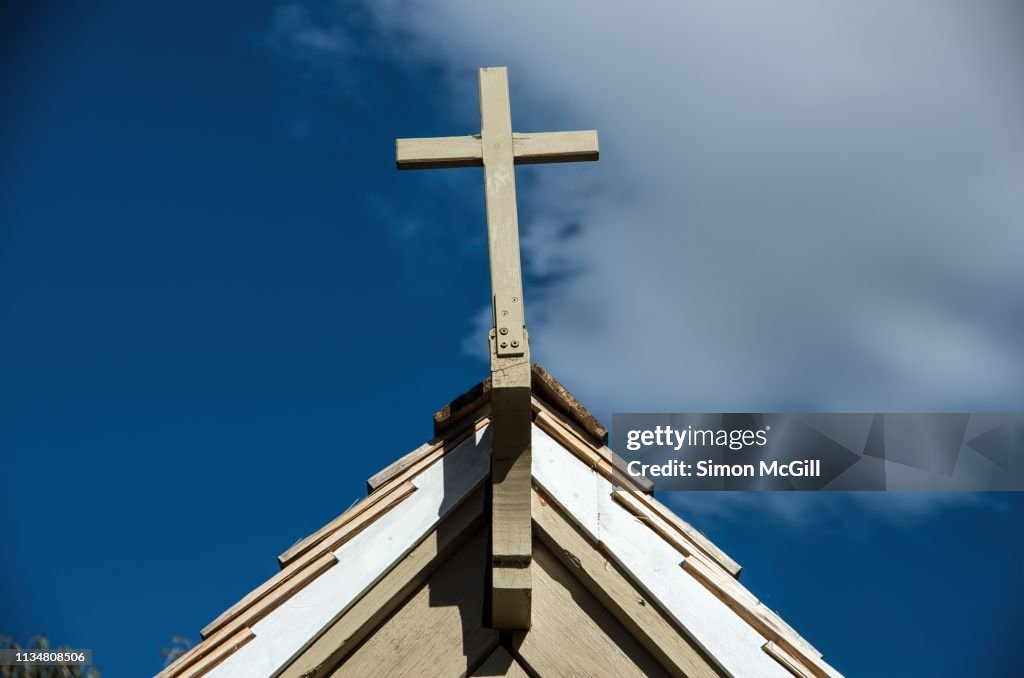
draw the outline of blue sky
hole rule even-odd
[[[535,355],[606,422],[613,410],[1020,410],[1024,405],[1024,283],[1018,265],[1024,242],[1024,89],[1018,44],[1021,15],[1010,3],[790,3],[774,8],[672,4],[581,13],[574,3],[483,9],[475,4],[339,3],[94,3],[5,6],[0,68],[0,458],[4,482],[0,502],[0,633],[25,639],[41,630],[57,641],[92,649],[106,676],[152,675],[172,634],[190,635],[276,570],[275,555],[362,497],[364,479],[429,436],[432,412],[485,375],[479,330],[489,291],[479,171],[396,173],[393,138],[468,133],[477,125],[476,66],[509,64],[515,127],[524,130],[599,128],[603,159],[597,164],[522,168],[518,174],[530,331]],[[1023,499],[1011,495],[662,496],[744,565],[745,583],[850,676],[1019,676],[1024,659],[1012,634],[1024,620]]]

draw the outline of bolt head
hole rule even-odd
[[[512,340],[511,345],[513,348],[517,348],[519,346],[519,342],[517,341],[513,341]]]
[[[503,327],[499,329],[500,334],[504,335],[508,334],[508,328]]]
[[[507,342],[501,342],[500,345],[501,348],[505,348],[508,346]]]

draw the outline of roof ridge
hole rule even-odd
[[[531,387],[533,394],[581,428],[598,448],[608,444],[608,430],[573,394],[542,366],[538,363],[531,363]],[[492,386],[489,376],[455,398],[434,414],[434,434],[439,437],[485,404],[490,402]]]

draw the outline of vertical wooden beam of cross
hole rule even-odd
[[[512,132],[506,67],[479,68],[481,131],[479,135],[396,140],[396,162],[398,169],[418,169],[483,166],[492,298],[492,329],[489,335],[492,387],[491,518],[491,627],[510,630],[529,629],[531,594],[531,420],[530,353],[523,300],[514,165],[519,164],[598,160],[599,151],[596,131],[582,131],[522,134]]]

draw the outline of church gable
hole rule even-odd
[[[736,581],[740,567],[712,543],[653,498],[650,483],[630,477],[607,446],[607,431],[563,386],[531,360],[523,296],[514,165],[598,159],[597,131],[513,133],[506,68],[479,68],[480,133],[464,136],[396,140],[396,163],[399,169],[482,166],[491,276],[492,325],[488,338],[491,376],[435,415],[435,437],[368,480],[369,497],[278,556],[282,570],[202,629],[202,642],[161,673],[162,678],[208,675],[223,678],[407,675],[589,675],[784,678],[791,676],[837,677],[815,650]]]
[[[498,632],[484,627],[484,601],[487,532],[481,521],[468,519],[482,514],[476,500],[471,500],[438,529],[451,531],[451,538],[466,540],[449,559],[433,564],[433,571],[422,585],[381,618],[379,625],[366,633],[359,645],[339,639],[338,628],[373,625],[374,619],[348,619],[359,614],[347,613],[312,647],[283,672],[282,676],[423,676],[507,675],[487,671],[526,671],[522,675],[558,676],[573,675],[658,676],[719,676],[715,670],[682,672],[666,670],[543,543],[537,542],[534,549],[533,588],[533,626],[529,632],[514,634],[510,640],[511,654],[500,645]],[[388,597],[399,598],[404,592],[383,579],[365,598],[382,602]],[[335,647],[329,661],[316,657],[319,649]],[[476,531],[468,538],[455,532],[465,526]],[[634,601],[643,595],[630,586],[629,594]],[[500,656],[510,657],[510,661],[499,661]]]
[[[480,386],[474,397],[434,419],[439,435],[369,480],[370,496],[279,556],[281,571],[203,629],[204,641],[160,676],[282,676],[289,678],[340,675],[539,675],[568,675],[570,665],[592,675],[758,676],[780,678],[795,676],[838,677],[815,650],[736,581],[740,567],[706,538],[658,502],[644,485],[631,486],[581,405],[560,401],[556,390],[532,389],[532,496],[529,510],[532,538],[532,629],[502,636],[487,623],[488,472],[492,430],[488,392]]]

